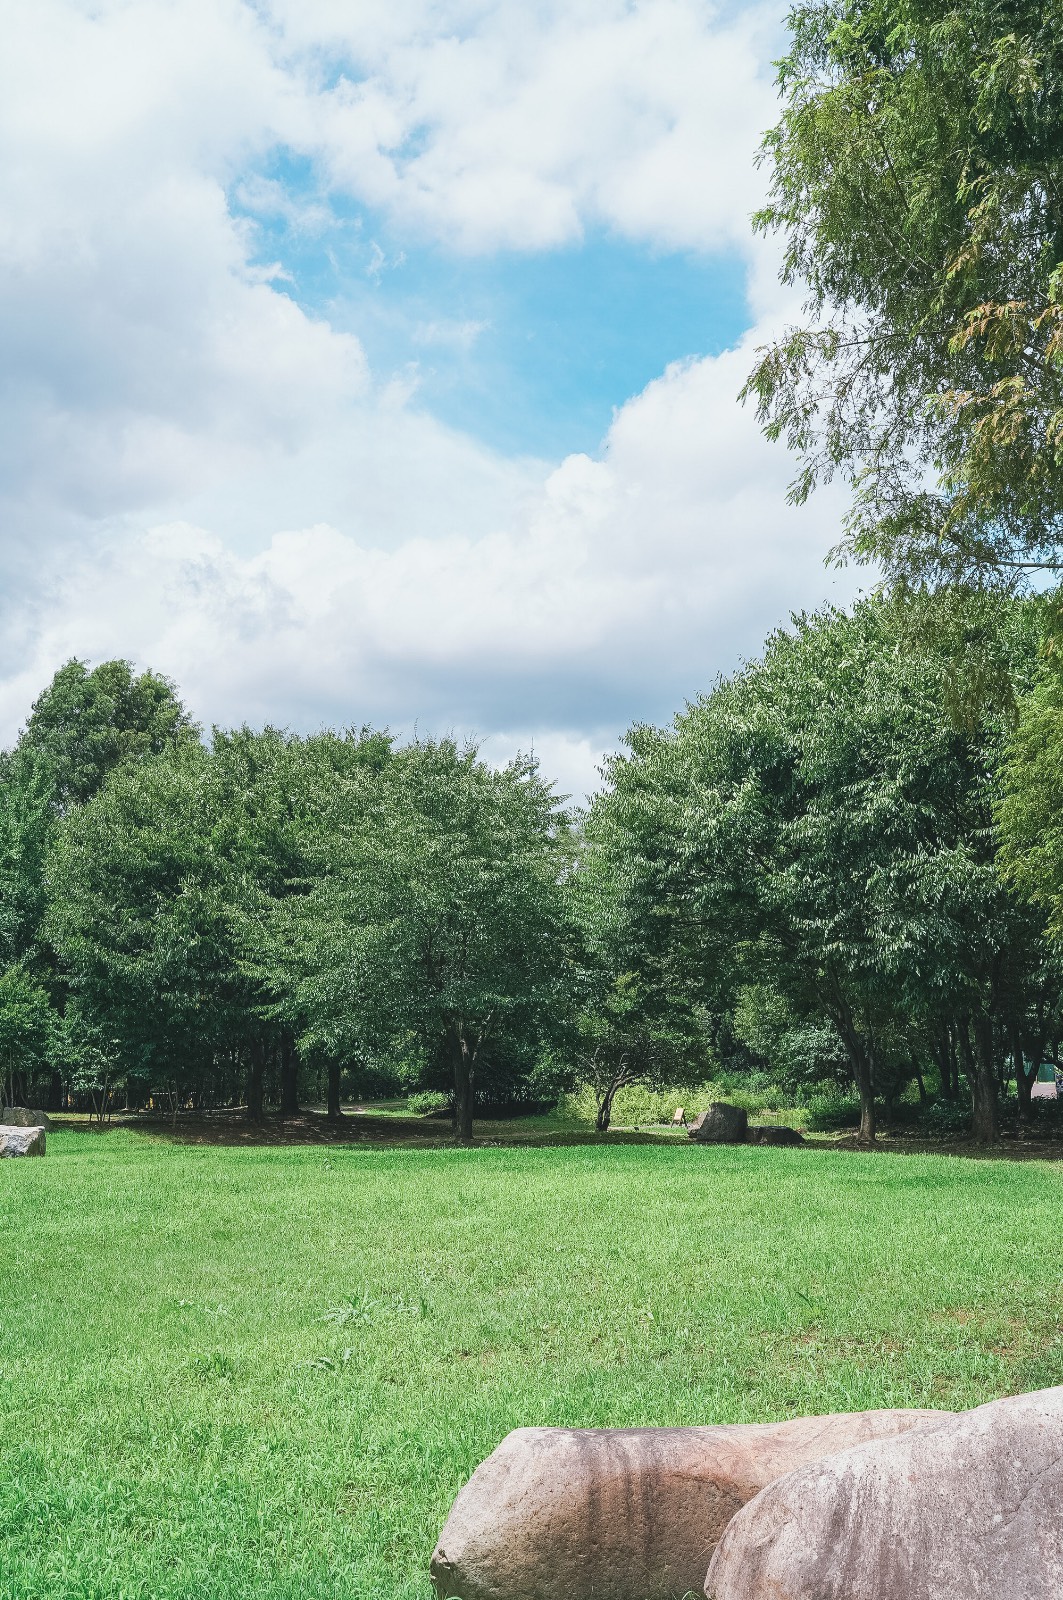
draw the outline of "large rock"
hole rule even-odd
[[[7,1157],[35,1155],[44,1156],[46,1147],[46,1134],[43,1128],[8,1126],[0,1125],[0,1158]]]
[[[17,1126],[27,1128],[39,1127],[48,1130],[51,1126],[50,1119],[42,1110],[6,1106],[0,1112],[0,1126]]]
[[[742,1143],[746,1141],[748,1126],[747,1112],[743,1109],[726,1103],[713,1103],[690,1124],[688,1131],[689,1137],[699,1142],[726,1143]]]
[[[709,1600],[993,1600],[1059,1600],[1063,1592],[1063,1387],[995,1402],[937,1422],[907,1436],[856,1447],[796,1471],[769,1486],[736,1516],[721,1540],[704,1585]]]
[[[656,1600],[700,1592],[713,1548],[733,1515],[769,1481],[801,1465],[865,1439],[880,1438],[935,1420],[944,1413],[917,1411],[879,1411],[759,1425],[616,1430],[519,1429],[507,1436],[458,1495],[432,1558],[431,1572],[437,1595],[472,1600]]]

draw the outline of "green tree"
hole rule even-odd
[[[59,669],[48,688],[37,698],[16,749],[19,754],[33,752],[51,772],[53,803],[60,814],[94,796],[109,773],[121,764],[138,763],[171,747],[196,742],[198,734],[168,679],[149,671],[136,675],[127,660],[109,660],[90,671],[82,661],[72,660]]]
[[[306,1041],[333,1054],[417,1051],[427,1066],[445,1059],[452,1078],[458,1137],[471,1140],[476,1081],[504,1040],[539,1029],[544,1043],[553,1037],[567,1006],[567,947],[561,880],[571,855],[567,819],[532,763],[521,760],[498,772],[479,760],[475,751],[444,740],[419,742],[397,752],[381,769],[333,781],[307,828],[308,891],[277,903],[269,956],[297,1014],[305,1019]]]
[[[33,977],[20,967],[10,966],[0,973],[0,1089],[8,1104],[16,1104],[26,1096],[26,1087],[50,1064],[56,1021],[47,992]]]
[[[255,958],[262,906],[280,901],[303,870],[301,831],[318,795],[328,792],[339,773],[389,748],[377,735],[300,739],[270,728],[257,732],[244,728],[227,733],[216,730],[209,750],[197,741],[181,741],[152,758],[115,767],[97,794],[65,815],[48,863],[49,933],[61,957],[80,1016],[117,1045],[121,1068],[176,1102],[194,1085],[216,1089],[221,1074],[243,1073],[250,1117],[262,1115],[267,1071],[277,1072],[282,1112],[298,1110],[298,1072],[293,1023]],[[104,1059],[93,1045],[87,1058]]]
[[[610,1125],[615,1094],[635,1083],[658,1089],[694,1087],[706,1081],[713,1064],[708,1038],[706,1008],[711,998],[719,999],[719,985],[706,984],[701,949],[694,952],[681,936],[682,924],[661,892],[660,871],[670,861],[674,840],[668,829],[666,785],[659,767],[613,758],[606,762],[607,790],[594,797],[582,823],[578,869],[566,881],[571,917],[581,936],[580,1009],[577,1028],[579,1076],[597,1095],[597,1130],[604,1133]],[[648,754],[650,730],[635,730],[632,743]]]
[[[915,1072],[929,1032],[947,1026],[971,1084],[978,1137],[994,1139],[1001,1054],[1038,959],[1040,918],[999,879],[992,829],[992,804],[1002,721],[964,729],[944,713],[946,679],[940,659],[906,647],[896,606],[869,600],[849,616],[834,611],[801,620],[769,641],[764,656],[690,707],[669,730],[635,730],[628,755],[613,763],[611,793],[601,802],[630,812],[632,795],[657,820],[637,833],[652,846],[634,851],[628,870],[679,958],[674,967],[708,992],[721,984],[741,1027],[744,994],[750,985],[773,989],[795,1017],[831,1025],[861,1099],[861,1137],[875,1137],[877,1096],[892,1096]],[[1012,614],[1018,656],[1033,649],[1022,611]],[[1015,953],[1022,948],[1026,965],[1017,973]]]
[[[764,144],[771,190],[756,225],[782,237],[784,282],[807,285],[807,319],[762,352],[748,384],[770,437],[785,437],[802,462],[791,496],[802,501],[818,482],[842,473],[855,491],[841,551],[875,563],[904,583],[964,579],[1009,583],[1030,566],[1060,566],[1063,527],[1063,24],[1058,0],[803,0],[791,12],[792,45],[778,68],[784,113]]]
[[[93,796],[113,770],[134,765],[170,747],[196,745],[197,734],[167,680],[149,672],[136,676],[126,661],[108,661],[90,672],[82,662],[72,661],[63,666],[37,701],[14,749],[0,756],[0,960],[21,964],[45,984],[60,1014],[66,1003],[65,982],[44,927],[47,909],[45,867],[59,820]],[[56,1105],[63,1086],[58,1069],[54,1074],[47,1103]],[[55,1059],[59,1069],[66,1058],[61,1050]]]

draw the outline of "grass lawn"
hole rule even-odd
[[[476,1463],[512,1428],[521,1424],[618,1425],[767,1420],[803,1413],[895,1405],[966,1406],[1006,1392],[1063,1381],[1063,1169],[1048,1163],[669,1144],[451,1149],[182,1145],[124,1130],[52,1133],[46,1159],[0,1163],[0,1374],[0,1600],[369,1600],[426,1596],[428,1556],[453,1495]]]

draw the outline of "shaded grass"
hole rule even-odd
[[[1052,1164],[663,1144],[489,1149],[238,1148],[169,1144],[120,1129],[105,1135],[57,1131],[44,1161],[0,1165],[0,1364],[6,1419],[0,1434],[0,1596],[5,1600],[296,1600],[402,1600],[427,1594],[426,1561],[454,1492],[508,1429],[523,1424],[620,1425],[737,1421],[885,1405],[965,1406],[1012,1390],[1063,1381],[1063,1247],[1058,1236],[1061,1172]]]

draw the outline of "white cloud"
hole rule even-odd
[[[590,222],[660,246],[703,249],[744,248],[757,188],[751,161],[760,134],[772,117],[771,60],[779,23],[775,9],[756,5],[726,17],[702,0],[659,0],[635,7],[623,0],[529,4],[432,0],[392,7],[336,5],[330,0],[273,0],[271,12],[296,50],[328,47],[348,63],[347,74],[325,95],[318,131],[331,181],[462,249],[539,248],[575,240]]]
[[[603,728],[618,730],[635,717],[665,717],[760,641],[791,609],[820,602],[832,585],[820,562],[829,539],[830,498],[800,512],[783,506],[787,459],[761,439],[752,418],[733,403],[750,356],[746,349],[674,367],[618,413],[601,460],[572,455],[525,499],[506,531],[403,539],[388,551],[325,523],[275,534],[261,552],[241,557],[215,533],[181,523],[117,537],[55,590],[32,655],[5,687],[0,706],[10,726],[42,680],[66,654],[130,654],[173,675],[203,719],[271,718],[306,727],[322,720],[387,722],[398,728],[497,732],[526,745],[534,738],[546,762],[555,753],[578,790],[593,782]]]
[[[758,7],[723,17],[699,0],[576,0],[523,4],[510,0],[48,0],[0,0],[6,43],[0,62],[0,406],[0,736],[11,737],[48,676],[66,656],[128,655],[173,674],[203,719],[374,720],[487,733],[492,751],[531,740],[572,789],[592,781],[602,742],[636,715],[664,715],[787,614],[828,591],[819,557],[830,542],[831,500],[797,514],[782,505],[789,464],[734,404],[750,350],[674,368],[618,412],[600,459],[572,455],[560,465],[506,458],[443,426],[419,409],[415,374],[373,376],[356,336],[299,309],[279,268],[253,266],[260,236],[235,206],[327,242],[329,184],[385,211],[395,224],[466,250],[537,249],[602,225],[653,247],[745,250],[760,313],[780,304],[744,221],[756,197],[751,160],[758,130],[769,121],[772,14]],[[323,182],[304,191],[266,164],[279,147],[313,163]],[[472,344],[477,323],[425,315],[422,343]]]

